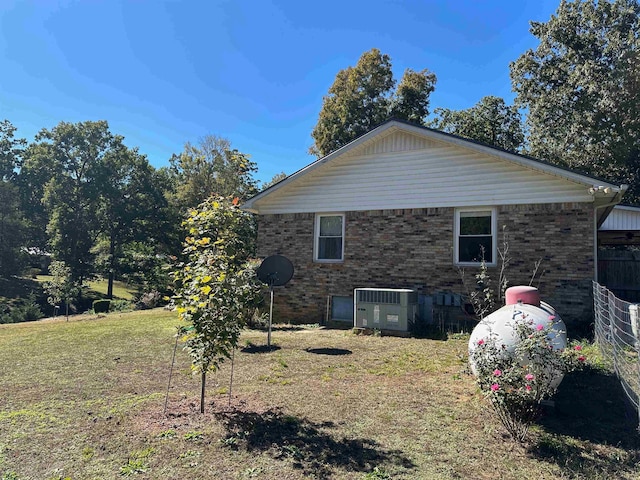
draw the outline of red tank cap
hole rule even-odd
[[[529,286],[514,286],[507,289],[505,293],[505,305],[511,305],[519,303],[532,305],[540,308],[540,296],[537,288]]]

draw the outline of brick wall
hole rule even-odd
[[[453,242],[454,208],[431,208],[427,209],[346,212],[344,262],[337,265],[313,262],[314,213],[266,215],[259,216],[258,253],[261,258],[278,253],[286,256],[294,263],[295,275],[288,285],[276,291],[274,317],[284,322],[316,323],[325,320],[327,295],[350,296],[356,287],[421,288],[426,295],[441,292],[465,293],[458,268],[453,265]],[[542,259],[538,273],[542,278],[533,283],[540,288],[543,299],[554,306],[567,324],[588,324],[592,321],[591,280],[593,276],[593,210],[589,204],[541,204],[498,207],[499,247],[506,232],[511,260],[507,273],[510,285],[528,284],[536,261]],[[466,275],[471,279],[478,268],[466,267]],[[497,284],[498,269],[494,266],[489,272]]]

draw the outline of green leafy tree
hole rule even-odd
[[[184,235],[182,230],[181,223],[186,214],[185,208],[179,202],[177,197],[178,181],[178,177],[175,171],[170,167],[163,167],[153,171],[153,177],[152,181],[156,188],[161,192],[163,197],[162,206],[154,223],[155,229],[151,236],[152,242],[155,247],[157,252],[161,255],[174,256],[178,256],[183,248]]]
[[[186,144],[182,153],[178,155],[174,154],[170,160],[171,168],[175,184],[175,200],[181,211],[185,211],[198,205],[211,195],[219,195],[225,197],[237,197],[241,200],[245,200],[257,192],[257,183],[252,176],[257,170],[257,165],[250,160],[249,156],[231,148],[229,140],[213,135],[209,135],[202,138],[197,145]]]
[[[639,174],[640,170],[640,52],[640,6],[637,0],[568,1],[562,0],[555,14],[546,22],[531,22],[530,32],[540,41],[536,48],[527,51],[511,64],[511,77],[517,105],[527,109],[528,147],[531,155],[631,186],[626,198],[636,202],[640,196]]]
[[[329,154],[372,129],[392,116],[421,124],[428,113],[429,97],[435,88],[436,76],[427,69],[417,72],[407,68],[396,91],[393,90],[396,84],[392,73],[390,57],[374,48],[361,56],[355,67],[349,67],[338,72],[333,84],[324,98],[318,121],[311,134],[315,141],[309,152],[319,157]]]
[[[429,114],[429,96],[435,90],[436,76],[432,73],[425,69],[419,72],[410,69],[406,69],[397,88],[391,107],[391,116],[397,118],[419,124],[423,124],[427,115]]]
[[[186,262],[179,264],[173,276],[178,290],[174,298],[180,318],[192,326],[186,346],[191,356],[193,370],[201,374],[201,412],[204,412],[206,373],[211,370],[215,371],[224,360],[229,358],[237,345],[242,327],[250,316],[253,307],[261,296],[261,287],[257,281],[254,269],[249,267],[248,261],[254,247],[249,243],[255,236],[252,231],[255,225],[250,215],[240,209],[238,198],[230,201],[220,197],[211,197],[190,212],[183,224],[188,233],[185,243]]]
[[[60,169],[48,152],[49,146],[45,143],[31,143],[25,150],[23,160],[17,180],[19,191],[21,207],[25,215],[28,241],[27,246],[42,252],[49,252],[47,226],[49,222],[49,213],[47,207],[43,201],[46,186],[52,179],[60,174]]]
[[[69,309],[70,303],[76,299],[80,293],[81,287],[73,278],[71,270],[63,261],[53,261],[49,267],[49,272],[52,277],[50,281],[44,282],[43,287],[48,296],[47,302],[54,307],[54,308],[64,301],[65,305],[66,317],[67,321],[69,317]]]
[[[18,191],[16,186],[7,181],[0,180],[0,277],[6,278],[20,274],[25,266],[25,253],[23,248],[26,242],[26,229],[25,224],[18,200]]]
[[[74,280],[81,282],[97,270],[94,262],[97,248],[106,243],[107,249],[104,273],[109,280],[108,295],[112,295],[114,277],[118,271],[118,259],[125,243],[135,240],[151,240],[156,235],[167,204],[163,189],[156,182],[157,177],[145,157],[136,150],[126,147],[122,136],[112,134],[106,121],[72,123],[62,122],[51,130],[43,129],[27,150],[21,174],[25,202],[40,224],[46,222],[49,248],[56,260],[63,261],[70,269]]]
[[[286,178],[287,178],[287,174],[283,173],[285,172],[281,172],[279,173],[274,175],[269,181],[264,183],[261,185],[261,189],[264,190],[278,183]]]
[[[26,145],[26,140],[22,139],[15,139],[15,133],[16,129],[7,119],[0,122],[0,180],[9,181],[15,178],[22,154]]]
[[[8,120],[0,121],[0,277],[7,277],[19,274],[24,266],[25,255],[23,249],[26,242],[26,228],[23,213],[21,209],[16,182],[17,172],[26,141],[22,139],[16,139],[14,135],[16,130]]]
[[[70,269],[74,280],[80,282],[91,274],[93,269],[93,257],[91,249],[100,231],[100,222],[97,214],[100,204],[100,188],[106,181],[99,177],[104,170],[102,165],[105,156],[119,140],[110,133],[107,122],[103,121],[94,122],[88,121],[75,124],[62,122],[51,130],[43,129],[36,137],[37,146],[32,150],[33,155],[26,159],[27,167],[37,173],[48,172],[52,175],[44,187],[43,201],[49,216],[47,231],[49,238],[49,246],[56,260],[63,261]]]
[[[429,123],[430,127],[449,133],[481,142],[507,150],[517,152],[522,149],[524,142],[524,131],[520,114],[516,106],[508,106],[501,97],[490,96],[482,98],[476,105],[468,109],[460,110],[452,110],[444,108],[438,108],[434,110],[435,118]]]
[[[162,190],[154,182],[153,168],[149,164],[145,156],[138,153],[137,149],[129,149],[122,144],[122,137],[116,136],[113,147],[106,152],[100,166],[101,171],[98,172],[99,188],[98,194],[99,200],[96,213],[100,224],[100,233],[99,240],[93,248],[92,253],[102,252],[102,271],[108,280],[107,297],[113,298],[113,283],[117,274],[121,273],[120,260],[124,256],[123,248],[127,243],[135,241],[150,241],[157,232],[156,225],[157,219],[161,218],[167,203]]]
[[[137,241],[132,241],[124,244],[122,248],[122,255],[119,260],[119,273],[126,282],[132,285],[137,285],[140,293],[156,291],[166,293],[169,291],[170,278],[167,274],[170,270],[171,259],[167,254],[160,252],[156,243]]]

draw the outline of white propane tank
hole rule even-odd
[[[524,303],[518,303],[504,306],[481,320],[471,334],[468,347],[470,356],[470,364],[472,372],[477,375],[475,366],[471,359],[471,354],[478,346],[478,341],[494,338],[498,345],[503,344],[509,353],[514,352],[519,341],[514,327],[517,322],[528,322],[534,331],[538,325],[551,328],[548,337],[549,344],[555,350],[560,350],[565,348],[567,344],[566,326],[559,316],[551,306],[544,302],[539,302],[540,306],[531,305]],[[557,388],[564,377],[559,371],[551,383],[552,388]]]

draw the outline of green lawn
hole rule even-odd
[[[465,372],[466,339],[442,341],[354,335],[348,331],[313,328],[275,328],[272,341],[280,348],[270,351],[258,348],[266,343],[266,332],[246,331],[241,339],[245,350],[236,352],[231,407],[228,400],[230,365],[209,376],[207,414],[198,414],[199,381],[190,374],[188,355],[179,348],[170,391],[167,415],[162,414],[177,321],[175,313],[158,310],[96,317],[80,316],[68,322],[61,320],[0,326],[0,475],[13,479],[113,479],[128,476],[144,479],[295,479],[314,478],[473,479],[639,478],[640,443],[635,429],[637,417],[626,418],[618,384],[611,376],[595,371],[571,374],[563,382],[555,405],[535,428],[527,445],[513,444]]]
[[[125,283],[120,281],[114,281],[113,292],[114,299],[115,298],[127,300],[132,300],[136,293],[136,289]],[[108,283],[106,279],[95,279],[85,283],[90,291],[94,292],[100,297],[106,297]],[[36,280],[40,282],[49,281],[52,277],[49,275],[37,275]]]

